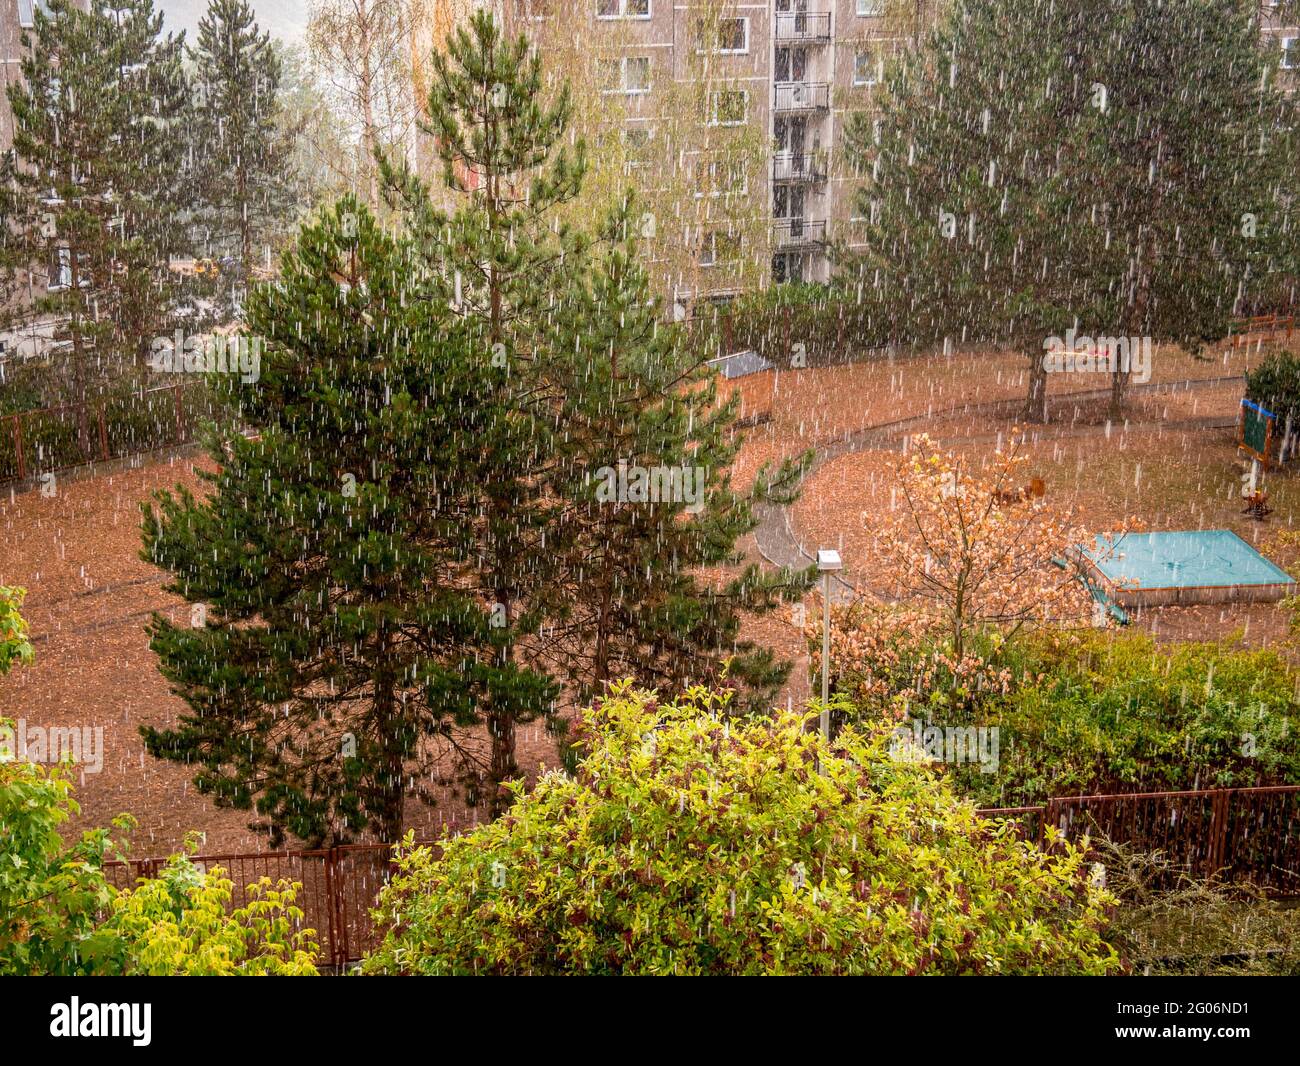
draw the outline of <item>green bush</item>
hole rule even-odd
[[[1288,350],[1270,356],[1246,374],[1246,396],[1277,415],[1278,421],[1275,430],[1276,443],[1280,444],[1282,434],[1288,415],[1292,417],[1294,423],[1300,426],[1300,358]]]
[[[1145,634],[1090,632],[1081,634],[1040,634],[1023,643],[1010,692],[991,694],[972,716],[979,725],[1000,727],[1000,755],[997,773],[989,774],[970,764],[951,767],[958,789],[983,805],[1029,806],[1054,796],[1098,792],[1129,792],[1300,783],[1300,678],[1275,652],[1242,649],[1225,642],[1161,645]]]
[[[281,881],[273,886],[267,877],[248,887],[250,901],[239,908],[231,908],[233,886],[222,870],[200,871],[186,855],[172,856],[157,878],[141,880],[135,889],[116,895],[106,929],[118,946],[114,969],[126,975],[171,976],[315,976],[318,950],[313,930],[299,928],[304,913],[295,905],[299,884]]]
[[[108,882],[104,863],[125,856],[124,836],[134,823],[125,815],[114,822],[114,829],[87,830],[71,846],[63,840],[58,827],[79,812],[66,767],[46,768],[14,756],[12,724],[0,718],[0,976],[314,974],[315,944],[310,930],[295,930],[303,915],[294,905],[298,884],[250,885],[252,901],[228,914],[232,885],[217,869],[203,874],[185,857],[173,857],[159,879],[142,879],[134,889],[121,891]]]
[[[1081,852],[1060,843],[1047,854],[1018,839],[1013,830],[983,821],[934,772],[887,756],[887,735],[844,731],[831,752],[798,712],[757,719],[731,717],[725,699],[694,689],[683,702],[664,706],[623,684],[584,715],[580,737],[586,751],[574,777],[547,773],[530,793],[518,784],[514,806],[498,821],[444,842],[439,855],[408,840],[397,855],[398,872],[382,893],[376,917],[388,930],[381,948],[363,965],[367,973],[476,974],[727,974],[1106,973],[1118,968],[1117,956],[1100,939],[1109,896],[1090,882]]]
[[[839,360],[884,343],[874,303],[828,285],[790,283],[744,293],[724,305],[703,311],[695,322],[695,341],[707,356],[722,355],[729,334],[731,352],[752,349],[779,367],[790,366],[793,345],[801,343],[809,366]]]

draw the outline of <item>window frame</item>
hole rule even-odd
[[[741,24],[743,40],[741,48],[727,48],[719,46],[714,50],[716,54],[725,55],[748,55],[750,51],[751,39],[751,19],[747,16],[724,16],[718,20],[720,24],[724,22],[737,22]],[[719,42],[721,42],[721,36],[719,32]]]
[[[711,91],[708,121],[710,127],[734,128],[746,125],[749,120],[750,93],[748,89],[721,89]],[[739,96],[743,102],[742,114],[739,119],[732,121],[724,121],[719,118],[719,105],[723,96]]]
[[[652,56],[624,56],[608,57],[607,62],[618,65],[618,77],[616,86],[599,88],[601,95],[641,96],[651,93],[653,89],[653,73]],[[633,61],[645,61],[646,80],[644,88],[629,88],[628,81],[629,63]]]
[[[881,62],[875,50],[871,48],[860,48],[855,50],[852,71],[852,86],[860,88],[878,85],[881,80]],[[872,61],[872,70],[869,78],[865,79],[860,78],[859,62],[865,56]]]
[[[612,0],[618,10],[613,14],[601,14],[599,8],[599,0],[598,0],[595,18],[600,21],[637,20],[644,21],[651,19],[653,14],[653,0],[645,0],[646,10],[644,14],[627,12],[629,5],[637,0]]]

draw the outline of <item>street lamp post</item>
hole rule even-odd
[[[820,549],[817,555],[817,566],[823,580],[823,634],[821,671],[822,693],[822,707],[820,717],[820,728],[823,739],[829,743],[830,736],[829,683],[830,643],[830,595],[832,575],[842,569],[842,562],[838,551],[827,549]]]

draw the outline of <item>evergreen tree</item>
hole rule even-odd
[[[568,294],[551,343],[556,359],[560,459],[552,482],[555,496],[566,501],[554,539],[562,555],[559,584],[547,609],[546,648],[582,703],[604,693],[606,683],[628,677],[665,693],[681,693],[692,684],[744,686],[751,708],[766,708],[791,667],[774,661],[771,651],[739,638],[740,611],[762,614],[784,599],[799,599],[814,578],[814,573],[766,572],[753,563],[725,582],[709,582],[702,570],[743,563],[735,542],[758,525],[753,504],[766,500],[791,502],[809,456],[760,471],[750,493],[733,489],[728,472],[741,441],[736,426],[739,396],[719,403],[714,376],[689,356],[679,327],[666,325],[636,240],[642,214],[629,195],[605,226],[589,269]]]
[[[160,37],[162,16],[154,13],[151,0],[97,0],[85,14],[64,0],[51,0],[47,13],[38,9],[21,66],[23,79],[7,87],[15,119],[15,251],[24,268],[49,281],[49,291],[37,300],[32,311],[66,318],[70,351],[66,377],[73,400],[82,400],[108,380],[142,362],[151,339],[164,331],[172,279],[166,261],[178,238],[176,196],[185,179],[180,124],[186,96],[178,36]]]
[[[1197,351],[1205,340],[1223,337],[1244,298],[1278,271],[1294,274],[1297,263],[1295,178],[1300,162],[1296,152],[1294,104],[1277,90],[1277,61],[1261,39],[1256,6],[1233,0],[1113,0],[1102,7],[1106,23],[1117,28],[1112,47],[1102,47],[1095,30],[1081,39],[1096,59],[1097,80],[1109,88],[1102,137],[1092,170],[1100,221],[1108,235],[1104,252],[1092,261],[1091,280],[1099,297],[1110,303],[1105,332],[1176,343]],[[1111,415],[1121,412],[1130,373],[1118,367],[1112,377]]]
[[[1092,336],[1136,336],[1191,345],[1223,335],[1235,303],[1260,274],[1289,270],[1286,168],[1295,164],[1287,104],[1273,86],[1257,27],[1238,0],[1086,0],[1070,5],[1012,0],[971,0],[952,9],[919,50],[894,69],[881,115],[856,115],[849,136],[850,157],[866,175],[859,212],[870,219],[867,254],[850,260],[860,285],[876,284],[890,306],[896,332],[920,341],[995,341],[1020,346],[1031,360],[1026,417],[1041,422],[1047,413],[1043,342],[1071,327]],[[1118,413],[1129,374],[1116,367],[1111,412]]]
[[[221,376],[243,401],[242,417],[261,430],[256,439],[228,433],[213,441],[210,495],[164,494],[145,512],[143,557],[173,573],[171,588],[195,607],[188,626],[155,615],[149,632],[163,672],[191,709],[175,729],[141,730],[151,754],[198,766],[196,785],[222,806],[257,810],[277,843],[287,831],[313,844],[347,839],[369,826],[381,841],[398,839],[407,793],[417,792],[449,747],[468,760],[457,728],[475,724],[481,704],[507,690],[520,717],[545,712],[554,698],[553,686],[499,654],[503,636],[460,575],[476,533],[472,481],[489,405],[479,350],[419,281],[421,266],[405,246],[384,235],[368,211],[350,199],[301,233],[276,285],[259,287],[249,304],[250,328],[267,343],[256,389]]]
[[[192,137],[196,167],[197,221],[211,250],[234,253],[239,259],[239,275],[245,280],[269,232],[290,208],[289,148],[279,129],[281,65],[267,33],[260,33],[247,0],[211,0],[199,25],[197,46],[190,55],[196,67]]]
[[[1088,292],[1079,275],[1080,265],[1097,242],[1089,220],[1084,156],[1094,118],[1066,71],[1065,25],[1060,6],[1045,0],[980,0],[954,8],[923,41],[892,70],[881,114],[858,113],[850,120],[847,148],[851,162],[868,178],[859,194],[858,214],[866,220],[866,253],[849,262],[856,283],[876,287],[885,303],[893,336],[921,343],[994,342],[1022,349],[1030,361],[1027,417],[1040,422],[1045,417],[1046,385],[1042,341],[1085,311]]]
[[[576,196],[584,168],[582,142],[570,153],[563,144],[571,107],[567,86],[551,100],[545,91],[540,58],[523,37],[506,39],[491,14],[478,12],[448,38],[446,52],[432,52],[426,131],[436,145],[445,185],[458,200],[453,214],[438,208],[429,188],[408,169],[385,162],[382,169],[386,187],[403,211],[428,264],[430,296],[450,303],[479,353],[485,408],[473,476],[480,489],[476,533],[480,551],[473,583],[499,624],[501,678],[521,678],[520,688],[500,687],[490,692],[482,713],[493,746],[489,781],[494,786],[517,775],[516,726],[532,718],[535,677],[510,669],[521,661],[520,641],[541,628],[540,595],[554,577],[556,549],[551,531],[561,508],[546,492],[548,473],[555,461],[553,385],[548,375],[547,334],[568,281],[581,268],[584,240],[554,219],[556,208]]]

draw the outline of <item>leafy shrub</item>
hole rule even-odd
[[[483,974],[735,974],[1106,973],[1117,968],[1116,956],[1100,939],[1109,897],[1089,882],[1081,853],[1061,843],[1047,854],[1018,839],[1013,829],[984,822],[928,769],[889,759],[884,735],[845,730],[830,751],[799,712],[754,719],[730,717],[725,699],[696,688],[681,702],[665,706],[624,682],[584,715],[581,734],[588,750],[574,777],[546,774],[530,793],[517,784],[515,805],[498,821],[444,842],[439,855],[408,840],[397,854],[398,873],[383,891],[376,917],[389,929],[382,946],[365,964],[366,973]]]
[[[296,929],[304,914],[295,904],[299,884],[282,881],[273,886],[267,877],[248,887],[250,902],[231,910],[233,884],[219,867],[204,873],[184,855],[173,856],[156,879],[142,879],[135,889],[115,896],[108,928],[120,946],[117,966],[127,975],[174,976],[316,976],[315,959],[319,951],[312,929]]]
[[[23,588],[0,586],[0,676],[7,674],[14,665],[30,662],[33,656],[33,649],[27,638],[28,625],[19,612],[27,591]]]
[[[314,974],[312,931],[293,931],[302,914],[294,905],[297,884],[249,886],[253,901],[227,914],[232,885],[218,870],[203,874],[186,857],[173,857],[159,879],[142,879],[134,889],[121,892],[106,880],[105,861],[125,857],[124,835],[134,823],[125,815],[114,821],[114,829],[87,830],[71,847],[61,837],[58,826],[79,812],[66,768],[40,766],[0,750],[0,976],[127,974],[221,975]],[[0,747],[13,745],[11,724],[0,718]]]
[[[802,344],[810,366],[841,359],[852,352],[881,345],[885,342],[875,321],[875,304],[827,285],[792,283],[747,292],[716,308],[703,311],[696,322],[695,342],[710,356],[722,354],[729,336],[731,351],[752,349],[778,366],[789,366],[794,343]]]
[[[108,828],[88,831],[69,847],[60,836],[58,826],[79,811],[66,772],[60,768],[50,770],[14,756],[12,727],[6,719],[0,721],[0,803],[0,975],[78,975],[99,972],[110,947],[99,933],[100,915],[110,906],[115,892],[104,877],[103,864],[123,847]],[[130,827],[130,819],[120,818],[114,827],[123,832]]]
[[[971,724],[1000,728],[999,766],[991,775],[971,764],[949,767],[958,790],[987,806],[1028,806],[1059,795],[1300,783],[1300,703],[1295,672],[1275,652],[1244,650],[1227,643],[1183,643],[1164,647],[1143,633],[1047,632],[998,649],[1004,684],[959,689],[964,701],[934,697],[954,680],[943,676],[919,695],[908,683],[915,671],[927,667],[930,646],[924,638],[896,642],[906,653],[887,676],[896,693],[891,697],[854,695],[860,716],[881,719],[883,706],[893,708],[890,718],[919,717],[934,725]]]
[[[1295,422],[1300,423],[1300,358],[1288,350],[1271,355],[1246,374],[1246,395],[1277,415],[1278,421],[1276,429],[1277,441],[1280,445],[1281,433],[1289,414]]]

